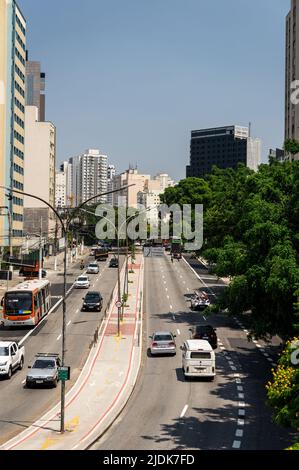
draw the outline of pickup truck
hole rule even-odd
[[[0,341],[0,377],[3,376],[9,379],[11,378],[13,371],[18,370],[16,369],[22,370],[24,363],[24,359],[25,351],[24,347],[19,347],[17,343],[13,342],[5,341]]]

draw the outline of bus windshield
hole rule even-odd
[[[10,314],[22,315],[23,314],[32,314],[32,294],[29,292],[13,292],[11,293],[7,293],[5,297],[5,313],[9,315]]]

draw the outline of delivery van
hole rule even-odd
[[[215,354],[211,346],[208,341],[204,340],[198,340],[188,340],[184,342],[183,346],[181,346],[182,354],[182,367],[185,377],[197,377],[210,378],[210,380],[214,380],[216,373]]]

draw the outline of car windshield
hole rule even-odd
[[[29,292],[13,292],[11,293],[7,293],[5,297],[5,308],[7,314],[11,314],[15,313],[19,315],[23,314],[27,314],[32,312],[32,294]]]
[[[9,354],[9,348],[7,347],[0,347],[0,356],[8,356]]]
[[[92,268],[97,268],[98,267],[97,264],[90,264],[89,267]]]
[[[86,277],[79,277],[78,280],[80,282],[85,282],[89,279]]]
[[[196,327],[196,331],[195,329],[196,334],[211,334],[213,332],[213,328],[211,326],[207,326],[203,325],[205,326],[200,326]]]
[[[54,360],[43,360],[37,359],[39,360],[36,360],[33,366],[33,368],[44,369],[50,369],[55,368],[56,365]]]
[[[171,335],[169,334],[158,334],[160,335],[155,335],[154,337],[154,341],[172,341],[173,339]]]
[[[90,295],[86,296],[85,301],[92,302],[98,301],[100,298],[101,297],[97,294],[88,294]]]

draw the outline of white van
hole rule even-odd
[[[215,354],[211,346],[208,341],[204,340],[196,340],[188,340],[184,342],[183,346],[181,346],[182,352],[182,367],[185,377],[207,377],[213,380],[216,374],[215,358]]]

